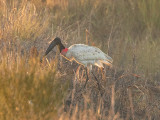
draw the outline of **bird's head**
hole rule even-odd
[[[44,56],[46,56],[57,44],[60,51],[60,52],[64,51],[62,50],[65,49],[65,48],[61,42],[61,39],[58,37],[56,37],[50,44],[46,51]]]

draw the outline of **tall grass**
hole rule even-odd
[[[0,9],[1,9],[0,15],[1,19],[1,36],[3,40],[7,40],[16,41],[14,40],[23,41],[34,41],[37,39],[39,39],[46,30],[48,25],[48,21],[47,23],[48,18],[46,14],[45,16],[43,13],[38,13],[36,8],[34,4],[31,3],[24,0],[21,2],[15,1],[5,2],[5,0],[3,0],[2,2],[1,0],[1,5]],[[43,16],[41,15],[42,14],[43,14]],[[12,4],[9,4],[10,3]]]
[[[18,120],[27,119],[40,119],[44,120],[51,119],[119,119],[159,119],[160,110],[159,95],[160,88],[159,84],[160,74],[160,16],[160,0],[112,0],[62,0],[1,0],[0,3],[0,119],[14,119]],[[93,67],[93,70],[101,83],[103,96],[101,98],[93,77],[90,74],[90,80],[86,89],[80,90],[84,83],[85,75],[82,67],[76,69],[78,65],[74,63],[72,64],[60,58],[58,52],[55,54],[54,50],[46,57],[49,58],[42,63],[38,62],[48,46],[49,41],[53,39],[56,35],[61,38],[66,47],[76,43],[82,43],[97,46],[114,59],[113,68],[111,69],[105,68],[102,72]],[[33,53],[35,49],[36,54]],[[68,81],[72,82],[70,85]]]
[[[54,61],[50,66],[40,63],[40,58],[31,58],[27,60],[25,56],[24,57],[20,57],[20,56],[17,52],[16,54],[7,52],[9,53],[1,53],[1,56],[3,56],[0,60],[1,61],[0,68],[0,97],[1,95],[0,102],[0,119],[34,119],[46,119],[50,116],[52,115],[52,117],[56,118],[57,116],[58,109],[63,102],[63,99],[67,92],[66,91],[68,87],[69,82],[65,81],[64,80],[64,84],[61,84],[61,82],[60,77],[57,76],[56,69],[56,64]]]

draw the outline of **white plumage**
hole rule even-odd
[[[80,64],[84,65],[86,69],[86,81],[84,87],[84,89],[86,85],[88,80],[89,80],[88,76],[87,67],[90,67],[90,69],[92,65],[95,65],[101,68],[103,68],[103,63],[108,65],[111,66],[113,61],[112,58],[103,52],[98,48],[93,46],[90,46],[82,44],[75,44],[69,47],[70,48],[65,48],[63,44],[61,43],[61,39],[57,37],[51,42],[51,43],[47,49],[45,53],[45,56],[57,45],[60,51],[61,55],[62,55],[67,59],[70,61],[74,61],[73,60]],[[100,85],[98,80],[95,75],[91,72],[94,76],[95,80],[96,79],[98,85],[99,91],[100,89]]]
[[[103,66],[104,68],[103,63],[109,65],[109,66],[113,65],[111,64],[113,61],[111,57],[104,53],[98,48],[93,46],[90,46],[82,44],[75,44],[71,46],[68,49],[67,53],[65,55],[66,58],[71,61],[74,60],[80,64],[84,65],[85,67],[93,65],[95,65],[101,68],[103,68]]]

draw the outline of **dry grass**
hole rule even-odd
[[[19,120],[32,119],[30,120],[38,119],[47,120],[54,119],[67,120],[74,119],[85,120],[89,119],[96,120],[101,120],[105,119],[110,120],[126,120],[130,119],[137,120],[143,120],[160,119],[160,71],[160,34],[160,16],[158,12],[160,9],[160,4],[159,0],[133,0],[121,0],[117,1],[103,0],[102,1],[96,0],[60,0],[1,0],[0,3],[0,88],[0,119],[8,120],[13,119]],[[97,46],[107,53],[114,59],[113,68],[106,68],[102,71],[93,66],[93,70],[100,82],[103,95],[102,97],[92,74],[86,89],[82,90],[85,80],[85,73],[82,66],[78,68],[76,63],[72,64],[59,56],[59,53],[53,50],[42,63],[39,62],[41,57],[48,46],[48,44],[55,36],[59,36],[67,47],[76,43],[83,43]]]
[[[58,116],[56,114],[58,110],[57,107],[59,107],[63,102],[62,98],[65,96],[67,88],[68,88],[68,83],[66,80],[63,85],[62,83],[61,85],[62,81],[56,72],[56,62],[52,62],[49,66],[44,63],[40,63],[40,59],[37,57],[29,58],[29,59],[25,56],[21,56],[19,53],[11,52],[11,54],[8,50],[6,54],[4,50],[4,52],[1,52],[1,56],[3,56],[0,60],[1,61],[0,68],[0,88],[1,86],[0,95],[1,96],[0,103],[0,117],[1,115],[0,119],[34,119],[44,119],[48,118],[51,114],[53,118],[54,117]]]

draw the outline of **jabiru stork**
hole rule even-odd
[[[93,46],[90,46],[82,44],[76,44],[72,45],[68,48],[65,48],[61,41],[62,40],[58,37],[56,37],[50,44],[46,51],[44,56],[45,56],[57,45],[62,56],[66,58],[67,60],[71,61],[75,61],[79,64],[83,65],[86,69],[86,81],[84,87],[85,88],[87,83],[89,79],[88,78],[88,73],[87,68],[89,68],[90,69],[92,65],[98,66],[99,68],[103,68],[103,63],[109,66],[112,66],[112,62],[113,62],[112,58],[103,52],[98,48]],[[93,73],[94,72],[91,72],[96,80],[98,85],[99,91],[100,89],[100,87],[99,82],[96,77]]]

